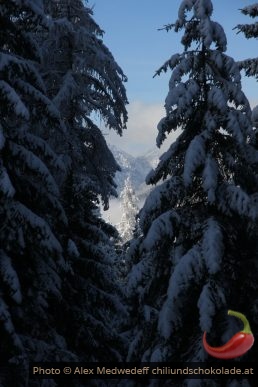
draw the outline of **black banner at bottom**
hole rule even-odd
[[[150,379],[225,379],[239,378],[244,379],[254,378],[258,379],[258,363],[228,362],[223,363],[198,362],[186,363],[117,363],[75,363],[55,362],[30,363],[29,371],[31,378],[42,379],[46,378],[57,379],[61,378],[70,379],[135,379],[139,380]]]

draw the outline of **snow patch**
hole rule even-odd
[[[0,168],[0,190],[5,196],[9,197],[13,197],[15,193],[15,190],[12,184],[6,169],[3,166],[1,170]]]
[[[192,180],[192,175],[197,168],[202,165],[205,161],[206,152],[205,147],[205,141],[202,135],[197,135],[191,142],[187,150],[185,158],[184,166],[183,179],[186,186],[190,185]]]
[[[182,257],[178,263],[172,270],[167,293],[167,298],[162,307],[159,317],[158,325],[158,329],[160,333],[165,339],[169,339],[173,331],[173,326],[180,324],[179,316],[177,309],[177,299],[182,300],[182,293],[186,291],[191,285],[191,282],[198,282],[202,277],[203,267],[202,256],[202,252],[199,246],[197,244]]]
[[[147,234],[141,246],[141,250],[151,251],[156,248],[160,241],[163,240],[163,241],[172,240],[174,236],[174,229],[173,225],[174,221],[179,221],[179,218],[176,212],[171,209],[163,214],[153,221]]]
[[[17,274],[12,265],[10,257],[5,254],[3,250],[0,250],[0,271],[1,277],[4,283],[8,288],[9,292],[9,294],[14,301],[18,304],[20,304],[22,300],[21,290],[20,287],[20,283]]]
[[[212,218],[208,218],[207,222],[203,237],[202,246],[203,256],[207,266],[208,271],[211,275],[215,274],[219,271],[224,251],[223,236],[221,229],[217,221]]]

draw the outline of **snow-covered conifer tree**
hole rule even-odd
[[[59,360],[58,355],[65,350],[65,342],[55,330],[55,305],[61,300],[61,277],[65,270],[65,262],[63,257],[62,236],[67,226],[67,219],[59,199],[59,189],[54,176],[62,175],[65,169],[61,159],[57,155],[46,140],[52,132],[61,133],[59,112],[47,97],[43,82],[34,64],[39,61],[39,52],[31,34],[41,25],[47,26],[47,21],[44,15],[41,0],[9,1],[0,3],[1,30],[0,36],[0,213],[0,331],[1,337],[0,358],[21,365],[22,374],[12,385],[27,386],[25,373],[28,361],[37,360],[42,361]]]
[[[253,58],[245,59],[239,62],[240,68],[244,70],[247,76],[254,76],[258,81],[258,58]],[[258,38],[258,23],[257,21],[254,23],[237,25],[238,33],[240,32],[244,33],[244,34],[247,39],[254,38]],[[253,18],[258,18],[258,3],[255,4],[245,7],[240,11],[245,15],[247,15]],[[254,144],[257,150],[258,146],[257,132],[258,128],[258,106],[255,106],[252,112],[252,120],[253,126],[256,130],[256,135],[254,138]]]
[[[131,180],[129,176],[125,181],[123,190],[122,190],[120,195],[121,203],[121,208],[122,212],[121,221],[118,225],[118,229],[122,242],[125,243],[133,238],[135,228],[137,228],[137,221],[136,217],[139,211],[138,204],[138,199],[132,186]]]
[[[110,194],[116,195],[114,177],[119,168],[100,130],[92,119],[92,113],[98,114],[108,128],[115,130],[120,136],[127,120],[127,113],[125,107],[127,100],[123,82],[127,80],[121,69],[115,61],[111,53],[104,44],[102,38],[103,32],[92,17],[92,10],[84,5],[82,0],[56,0],[55,2],[44,0],[46,12],[50,14],[53,19],[53,23],[50,33],[41,35],[41,43],[43,54],[43,74],[49,95],[60,111],[62,117],[69,128],[69,149],[72,160],[82,165],[89,179],[95,187],[95,191],[100,193],[106,207]]]
[[[253,135],[250,106],[241,88],[241,78],[238,66],[233,59],[225,54],[227,42],[223,28],[211,19],[213,8],[211,0],[182,0],[175,24],[166,26],[166,30],[183,31],[182,40],[184,52],[174,55],[157,71],[158,75],[165,71],[172,70],[167,98],[165,103],[166,115],[158,125],[157,146],[161,145],[171,131],[181,128],[182,132],[177,139],[161,157],[158,166],[147,177],[147,184],[162,183],[150,193],[140,213],[140,224],[143,235],[131,243],[129,257],[133,264],[128,280],[128,293],[131,300],[134,329],[127,359],[141,361],[205,361],[208,357],[202,346],[203,331],[207,331],[210,343],[218,345],[230,338],[234,329],[234,321],[226,316],[227,309],[239,310],[247,315],[253,329],[257,332],[258,285],[256,280],[258,269],[256,257],[257,242],[254,230],[258,214],[258,179],[253,164],[257,163],[257,153],[249,143]],[[246,354],[245,359],[255,359],[255,349]]]
[[[258,57],[250,59],[243,60],[239,62],[241,68],[245,70],[247,76],[253,76],[257,78],[258,78]],[[255,23],[247,24],[241,24],[237,25],[238,32],[240,32],[244,33],[245,37],[248,39],[253,38],[257,38],[258,36],[258,25],[257,20]],[[244,15],[248,15],[252,18],[257,18],[258,16],[258,3],[248,6],[244,7],[241,11]]]
[[[42,74],[50,97],[60,112],[67,129],[66,136],[63,140],[66,144],[66,153],[70,161],[70,169],[66,179],[61,185],[62,198],[68,219],[71,236],[76,245],[73,249],[74,259],[70,262],[72,270],[66,281],[65,290],[66,298],[64,336],[69,336],[69,348],[78,355],[81,360],[95,361],[110,359],[120,359],[121,341],[113,328],[114,324],[113,319],[124,311],[118,295],[119,291],[115,279],[115,272],[111,270],[114,263],[115,250],[111,239],[116,235],[115,229],[103,221],[99,215],[99,202],[101,198],[107,208],[110,194],[116,195],[114,177],[119,167],[108,147],[101,131],[93,121],[92,114],[99,114],[109,128],[115,130],[121,135],[127,119],[125,105],[127,101],[123,82],[126,78],[102,40],[102,31],[93,19],[91,10],[85,6],[81,0],[60,0],[52,1],[44,0],[45,8],[54,21],[50,33],[40,35],[38,40],[42,48],[43,56]],[[53,138],[55,148],[59,149],[58,138]]]

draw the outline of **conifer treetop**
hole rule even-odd
[[[181,4],[178,13],[178,20],[173,24],[167,25],[163,28],[167,30],[173,29],[177,32],[185,27],[185,32],[181,41],[187,51],[193,44],[196,49],[205,47],[207,49],[211,48],[211,45],[214,44],[215,48],[221,51],[226,51],[227,45],[227,40],[223,29],[220,24],[211,20],[211,18],[213,11],[213,6],[211,0],[184,0]]]
[[[239,67],[244,70],[247,76],[254,76],[257,80],[258,76],[258,59],[257,57],[255,58],[251,58],[245,59],[239,62]],[[238,33],[242,32],[247,39],[253,38],[257,38],[258,36],[258,23],[256,20],[254,23],[246,24],[238,24],[235,28],[239,31],[236,33]],[[252,18],[254,18],[258,17],[258,3],[253,4],[242,9],[241,10],[242,13]]]

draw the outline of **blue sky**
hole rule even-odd
[[[107,135],[107,141],[112,142],[132,154],[141,154],[155,146],[156,128],[158,122],[164,115],[163,105],[168,89],[169,73],[153,78],[154,73],[172,54],[183,51],[183,47],[180,43],[180,34],[157,30],[167,24],[172,23],[176,20],[178,10],[181,0],[96,0],[88,4],[93,7],[94,18],[105,32],[103,40],[128,78],[126,85],[128,98],[130,103],[128,107],[129,115],[128,129],[122,139],[113,134]],[[254,2],[253,1],[237,0],[213,0],[214,10],[213,19],[222,25],[226,33],[228,41],[228,49],[227,54],[238,60],[255,56],[258,48],[258,42],[254,39],[246,40],[242,34],[237,34],[233,28],[239,23],[251,23],[249,17],[242,15],[239,9]],[[255,80],[243,77],[243,88],[252,105],[258,102],[257,84]]]

